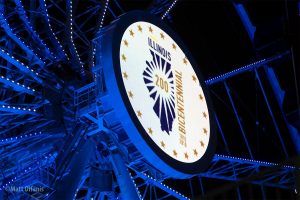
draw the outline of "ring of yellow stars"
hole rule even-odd
[[[133,95],[132,91],[129,91],[128,94],[131,99],[133,96]]]
[[[131,36],[134,37],[134,32],[131,30],[129,31]]]
[[[122,56],[122,60],[126,62],[126,57],[123,53]]]
[[[192,75],[193,82],[194,80],[196,82],[197,79],[195,75]]]
[[[189,157],[188,153],[185,152],[184,155],[184,156],[187,160]]]
[[[183,58],[183,63],[187,65],[187,59],[185,58]]]
[[[199,95],[200,100],[203,100],[204,97],[200,94]]]
[[[206,118],[207,118],[207,116],[206,112],[203,112],[203,117]]]
[[[126,40],[124,40],[124,45],[128,47],[128,41]]]
[[[180,45],[174,41],[170,35],[155,25],[147,22],[139,21],[132,24],[127,28],[119,42],[120,44],[119,56],[121,76],[117,78],[121,78],[125,87],[125,91],[134,113],[135,117],[141,124],[144,131],[148,138],[154,142],[157,148],[165,153],[173,159],[177,160],[183,163],[192,164],[198,161],[204,156],[206,151],[209,146],[210,132],[210,113],[208,109],[206,96],[201,86],[200,79],[194,69],[191,62],[182,50]],[[162,128],[160,119],[154,111],[152,98],[150,99],[149,95],[144,95],[150,93],[146,83],[143,78],[143,74],[149,67],[145,61],[151,62],[151,55],[149,51],[149,44],[154,45],[158,44],[170,53],[170,62],[173,73],[174,79],[178,87],[174,87],[174,92],[180,92],[179,81],[182,82],[181,86],[186,84],[189,87],[187,92],[183,92],[184,104],[196,104],[192,106],[185,106],[184,126],[180,127],[178,116],[174,116],[173,127],[168,135]],[[175,98],[175,104],[173,109],[176,111],[180,110],[180,106]],[[162,78],[165,78],[166,72],[162,71]],[[200,119],[200,123],[190,119]],[[159,72],[153,71],[153,77]],[[174,76],[177,70],[179,76]],[[187,133],[181,135],[181,130]],[[138,137],[132,133],[131,137]],[[176,96],[178,100],[182,96]],[[157,80],[153,78],[153,83]]]
[[[137,113],[138,117],[142,117],[142,115],[141,111],[137,111]]]
[[[148,30],[149,28],[149,32],[151,32],[152,34],[153,30],[151,26],[149,26]]]
[[[138,31],[142,32],[142,29],[141,25],[138,25]]]
[[[173,42],[172,47],[175,51],[176,50],[176,46]]]
[[[173,150],[173,154],[176,158],[178,154],[177,154],[176,150]]]
[[[204,142],[202,141],[200,141],[200,144],[203,148],[204,146]]]
[[[152,128],[148,128],[149,135],[150,133],[152,135],[153,132]]]
[[[198,154],[197,150],[195,149],[193,149],[193,152],[196,157]]]
[[[128,74],[125,72],[123,72],[123,77],[126,79],[128,79]]]

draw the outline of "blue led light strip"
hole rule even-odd
[[[26,74],[27,74],[37,81],[37,82],[41,84],[43,81],[38,77],[39,73],[34,71],[34,70],[29,68],[29,66],[27,66],[23,63],[18,60],[19,59],[14,58],[14,56],[9,54],[10,53],[6,52],[2,49],[0,49],[0,57],[1,57],[6,60],[13,65],[18,68],[18,69]]]
[[[52,59],[53,59],[53,56],[56,60],[56,58],[44,42],[39,36],[38,34],[33,28],[30,23],[30,21],[27,16],[26,13],[26,12],[22,3],[21,0],[14,0],[15,3],[17,7],[16,7],[20,17],[24,24],[26,28],[30,33],[31,34],[33,39],[37,42],[40,47],[44,47],[44,51],[46,55]]]
[[[281,166],[280,164],[271,162],[259,161],[251,159],[241,158],[231,156],[216,154],[215,153],[214,160],[221,160],[219,159],[231,161],[242,162],[248,164],[260,164],[258,165],[268,167],[277,166]],[[283,168],[290,169],[296,169],[298,168],[297,167],[289,165],[282,165]],[[297,169],[299,170],[300,170],[300,168]]]
[[[266,64],[282,58],[290,54],[290,52],[288,51],[267,59],[263,59],[252,63],[239,68],[221,75],[215,77],[207,80],[204,82],[208,85],[212,85],[219,82],[223,81],[231,77],[235,76],[244,72],[250,71],[256,68],[258,68],[263,66]]]
[[[189,200],[190,199],[179,192],[166,185],[160,181],[144,173],[141,173],[135,170],[134,170],[137,176],[154,185],[164,191],[179,199]]]
[[[49,18],[49,16],[47,8],[46,1],[44,0],[40,0],[40,6],[42,10],[43,14],[44,17],[47,22],[48,27],[50,31],[52,34],[52,36],[51,36],[51,33],[50,36],[52,37],[53,36],[54,38],[53,43],[54,41],[55,45],[59,50],[59,54],[62,58],[63,56],[68,60],[69,60],[68,56],[64,50],[60,42],[54,33],[54,32],[51,25]]]
[[[12,29],[4,16],[4,14],[2,13],[0,13],[0,25],[5,31],[9,37],[17,43],[25,52],[31,56],[33,56],[37,62],[38,65],[44,68],[45,64],[40,57],[36,54],[34,52],[30,47],[26,44],[14,33],[13,34],[13,29]],[[0,7],[0,12],[1,12],[2,8],[1,10],[1,5]]]
[[[178,0],[174,0],[172,4],[171,5],[163,15],[161,18],[162,19],[164,19],[169,13],[173,7],[174,7]]]
[[[11,105],[0,105],[0,111],[1,111],[17,114],[25,114],[38,115],[40,115],[36,113],[36,109],[34,108],[23,107]]]
[[[18,181],[17,177],[18,178],[20,178],[24,175],[29,173],[30,172],[37,170],[40,166],[38,163],[33,163],[33,164],[26,168],[22,171],[16,176],[9,180],[4,184],[0,187],[0,191],[4,189],[14,182]],[[51,153],[44,156],[42,157],[46,160],[42,160],[43,166],[45,167],[51,164],[54,160],[57,155],[56,153],[52,154]],[[41,160],[37,161],[40,162],[40,161]]]
[[[100,25],[98,30],[96,34],[96,36],[98,32],[99,33],[101,29],[103,26],[104,21],[107,10],[109,4],[109,0],[106,0],[105,5],[102,16],[101,15],[101,20]],[[93,49],[92,57],[93,63],[93,64],[95,67],[94,58],[96,51],[96,45]]]
[[[24,135],[14,137],[6,138],[0,138],[0,144],[4,144],[14,142],[17,140],[26,139],[34,137],[39,136],[43,133],[41,132],[34,132],[36,133],[32,133]]]
[[[8,86],[12,87],[15,91],[20,92],[24,92],[28,94],[35,95],[36,90],[28,86],[25,86],[25,85],[18,82],[10,79],[11,78],[5,78],[4,76],[0,75],[0,82]]]

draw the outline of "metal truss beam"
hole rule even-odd
[[[43,80],[38,77],[38,73],[31,69],[27,66],[22,63],[17,59],[13,58],[15,57],[6,52],[2,49],[0,49],[0,57],[1,57],[16,67],[22,72],[30,76],[39,83],[42,84]]]
[[[72,61],[73,59],[74,64],[72,67],[75,71],[79,72],[83,66],[78,53],[75,45],[73,41],[73,5],[72,1],[74,0],[67,0],[66,2],[67,6],[66,19],[66,31],[65,33],[67,42],[70,52],[72,56]]]
[[[52,53],[36,32],[31,25],[29,20],[27,16],[22,3],[21,0],[14,0],[15,3],[17,7],[16,6],[17,10],[15,11],[17,11],[27,30],[32,38],[33,42],[37,43],[37,44],[42,51],[46,58],[52,60],[55,58]]]
[[[47,7],[45,0],[39,0],[40,7],[41,13],[42,18],[40,18],[44,21],[44,25],[45,31],[50,40],[56,51],[56,55],[61,59],[65,60],[68,59],[67,55],[64,50],[61,44],[56,36],[53,31],[51,25],[49,18]]]
[[[211,85],[224,81],[229,78],[233,77],[245,72],[251,71],[258,68],[262,67],[267,64],[281,59],[285,57],[286,56],[290,55],[290,52],[288,51],[286,52],[284,52],[270,58],[263,59],[252,63],[236,69],[234,70],[207,80],[204,82],[208,85]]]
[[[21,84],[13,80],[8,79],[10,78],[5,78],[4,76],[0,76],[0,82],[4,84],[5,85],[9,86],[14,90],[18,92],[23,92],[31,95],[35,95],[37,94],[35,90],[36,89],[30,88],[28,85],[27,87],[23,84]]]
[[[210,168],[206,172],[199,174],[199,177],[213,178],[232,181],[241,181],[260,185],[264,186],[268,186],[281,188],[288,189],[293,189],[295,186],[295,172],[300,170],[300,166],[296,166],[280,164],[253,160],[221,155],[215,155]]]
[[[167,193],[167,196],[163,196],[163,197],[157,199],[162,199],[168,196],[168,197],[172,196],[173,198],[185,200],[189,199],[179,192],[175,190],[163,183],[162,184],[162,180],[158,180],[144,173],[139,172],[135,170],[134,171],[136,174],[136,176],[132,178],[135,179],[138,177],[144,180],[145,181],[143,185],[145,184],[149,184],[158,188]],[[141,185],[136,186],[139,187],[141,187]]]
[[[37,56],[21,39],[17,37],[15,33],[13,33],[12,29],[7,22],[3,14],[3,8],[2,7],[0,2],[0,10],[2,13],[0,13],[0,25],[5,31],[8,36],[20,46],[26,53],[29,57],[29,59],[32,63],[37,64],[41,67],[43,68],[45,65],[45,64],[42,60],[42,59]]]
[[[23,114],[35,115],[39,115],[36,111],[36,109],[32,108],[22,107],[16,106],[4,105],[0,105],[0,111],[12,114],[25,115]],[[5,113],[1,113],[1,115],[5,115]]]

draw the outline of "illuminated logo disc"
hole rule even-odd
[[[120,63],[123,81],[129,101],[140,123],[149,136],[161,150],[174,159],[186,163],[192,163],[198,161],[206,152],[210,136],[210,125],[208,109],[205,96],[193,67],[184,53],[174,40],[165,32],[161,29],[153,24],[144,21],[140,21],[132,24],[126,29],[122,37],[120,48]]]

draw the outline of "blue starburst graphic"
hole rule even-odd
[[[169,135],[172,130],[172,125],[175,118],[175,106],[174,89],[174,85],[173,74],[171,68],[171,64],[163,58],[157,54],[150,50],[152,57],[152,61],[146,61],[147,66],[143,73],[143,78],[146,86],[149,92],[149,96],[154,100],[154,104],[153,109],[157,116],[160,120],[161,126],[161,130],[166,131]],[[163,83],[166,88],[163,90],[157,85],[158,81],[157,78],[158,74],[163,76]]]

